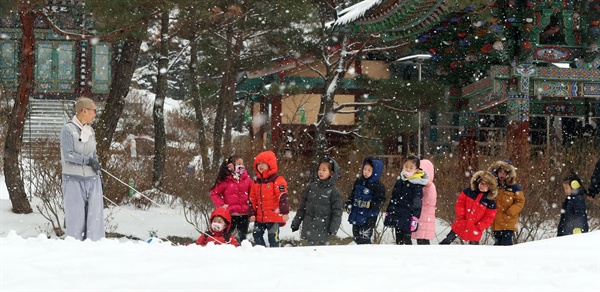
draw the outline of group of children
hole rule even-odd
[[[272,151],[264,151],[257,155],[254,161],[255,181],[251,180],[245,168],[241,157],[231,156],[222,163],[215,185],[211,189],[210,196],[216,207],[210,218],[210,230],[200,236],[196,243],[203,246],[209,243],[238,245],[247,235],[249,222],[254,222],[252,233],[255,244],[266,246],[264,235],[266,231],[270,247],[280,247],[279,230],[289,220],[289,210],[287,182],[278,172],[276,156]],[[384,163],[379,159],[370,156],[363,161],[361,174],[355,181],[347,202],[343,203],[342,194],[335,184],[342,170],[334,159],[325,156],[319,163],[315,178],[302,192],[299,207],[291,223],[292,232],[302,229],[300,235],[310,245],[326,245],[330,235],[336,234],[340,226],[344,209],[349,213],[348,220],[352,227],[353,239],[358,244],[370,244],[378,217],[386,199],[386,188],[380,180],[383,173]],[[523,191],[516,181],[516,170],[510,161],[498,161],[490,166],[487,171],[477,171],[470,180],[470,187],[461,192],[456,203],[456,217],[447,236],[439,244],[451,244],[457,237],[472,244],[478,244],[485,230],[492,225],[496,245],[513,245],[512,239],[518,227],[518,216],[525,203]],[[416,239],[417,244],[428,244],[435,236],[435,209],[437,194],[435,185],[433,164],[428,160],[421,160],[415,156],[407,156],[403,162],[403,169],[393,188],[391,197],[383,216],[383,225],[394,229],[397,244],[412,244],[412,239]],[[568,196],[563,206],[558,236],[588,231],[581,181],[576,177],[569,177],[563,185]]]

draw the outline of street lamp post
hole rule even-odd
[[[408,56],[398,59],[393,62],[403,62],[409,60],[416,59],[416,62],[418,70],[418,81],[422,81],[422,60],[426,60],[431,58],[431,55],[427,54],[415,54],[417,55],[412,55]],[[421,143],[422,139],[421,118],[421,113],[418,109],[417,111],[418,119],[418,145],[417,153],[418,157],[421,157]]]

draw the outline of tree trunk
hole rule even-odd
[[[233,79],[231,70],[234,56],[232,55],[233,47],[233,28],[227,28],[226,39],[226,43],[225,66],[223,78],[222,77],[220,92],[217,107],[213,137],[213,149],[212,168],[216,169],[219,163],[220,158],[225,154],[223,147],[223,135],[226,113],[225,113],[228,109],[228,92],[231,85],[231,79]]]
[[[240,62],[241,52],[243,48],[243,34],[239,31],[237,35],[232,37],[232,42],[236,42],[232,46],[231,63],[228,67],[231,73],[227,87],[228,91],[227,92],[225,117],[226,121],[225,129],[224,144],[223,148],[226,154],[232,153],[232,141],[233,115],[234,110],[233,105],[235,100],[237,81],[236,77],[240,67]],[[238,25],[243,26],[245,18],[241,18]]]
[[[126,39],[122,42],[121,53],[116,59],[113,68],[114,73],[110,91],[108,98],[106,102],[104,111],[98,123],[96,131],[98,138],[98,144],[97,149],[101,161],[108,161],[110,146],[119,120],[123,111],[125,103],[125,99],[129,92],[132,76],[136,67],[137,60],[140,46],[143,40],[138,37],[131,37]],[[118,44],[113,45],[113,52],[118,52]]]
[[[326,131],[330,127],[333,117],[333,108],[335,95],[341,81],[346,71],[347,55],[347,46],[348,44],[346,36],[342,36],[341,42],[342,46],[336,68],[327,68],[327,73],[325,86],[325,90],[321,96],[320,108],[318,113],[315,134],[313,154],[313,169],[316,169],[316,165],[320,159],[327,155],[327,151],[328,143],[326,135]],[[323,50],[324,54],[326,54],[326,46]],[[324,62],[325,65],[328,62]]]
[[[156,97],[154,104],[153,115],[155,143],[154,154],[153,178],[152,182],[154,188],[160,188],[164,174],[166,155],[166,140],[164,120],[164,101],[166,97],[167,84],[168,52],[168,40],[169,12],[166,8],[161,15],[161,39],[158,65],[159,71],[157,77]]]
[[[190,45],[190,62],[189,66],[191,83],[190,86],[190,95],[196,116],[196,124],[198,131],[198,139],[199,151],[202,161],[202,167],[206,168],[210,167],[210,163],[208,155],[208,143],[206,137],[206,130],[205,126],[202,102],[202,98],[200,95],[198,87],[198,74],[196,68],[198,61],[198,43],[195,41],[196,35],[193,31],[191,38],[192,42]]]
[[[4,165],[5,180],[12,205],[12,212],[19,214],[25,214],[32,213],[32,209],[26,195],[23,181],[19,165],[19,157],[22,146],[22,138],[29,99],[34,79],[34,67],[35,63],[34,54],[34,27],[35,15],[29,2],[19,1],[19,16],[22,26],[22,38],[20,55],[18,84],[17,93],[14,99],[14,105],[8,121],[8,129],[5,144],[3,161]]]

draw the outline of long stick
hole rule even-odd
[[[149,201],[162,208],[166,208],[164,206],[158,203],[142,193],[137,190],[117,177],[106,170],[102,168],[101,170],[119,182],[128,187],[145,198],[149,200]],[[207,233],[202,231],[195,226],[191,224],[198,232],[205,235],[222,244],[224,244],[224,242],[222,242],[216,238]],[[115,203],[111,201],[112,203],[116,205]],[[109,201],[111,200],[107,198]],[[133,216],[132,214],[129,215]]]
[[[163,208],[165,207],[150,198],[137,190],[128,184],[124,182],[120,179],[115,176],[106,170],[102,168],[102,172],[103,171],[110,176],[116,180],[142,196],[147,199],[151,202],[160,207],[164,207]]]

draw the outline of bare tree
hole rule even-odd
[[[3,159],[6,182],[13,207],[12,211],[16,213],[32,213],[32,208],[27,198],[19,165],[19,157],[22,147],[22,139],[29,100],[33,86],[35,59],[34,55],[35,45],[34,23],[39,16],[51,29],[60,35],[83,40],[105,40],[123,33],[133,30],[143,22],[121,28],[102,36],[87,33],[81,34],[70,33],[63,30],[53,23],[44,10],[47,1],[37,0],[33,1],[13,0],[12,4],[16,5],[21,24],[22,38],[20,49],[17,92],[14,98],[14,104],[9,119]]]
[[[155,188],[160,187],[164,173],[166,154],[166,141],[164,119],[164,102],[166,97],[167,83],[167,78],[169,59],[168,55],[169,51],[168,43],[169,25],[169,10],[163,7],[160,20],[161,20],[160,44],[158,66],[159,67],[157,79],[156,94],[153,111],[154,133],[155,139],[153,177],[152,184]]]

